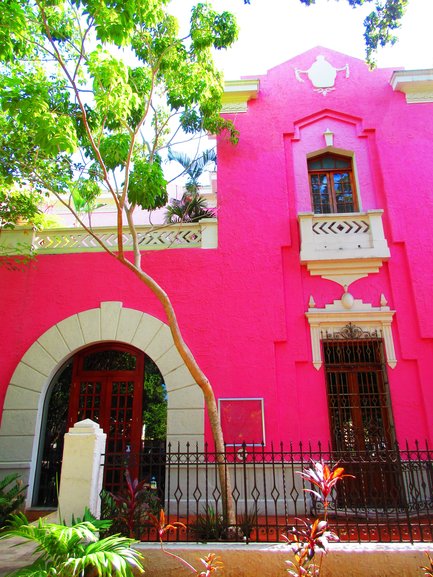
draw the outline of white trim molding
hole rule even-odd
[[[222,97],[222,113],[231,113],[246,112],[248,108],[248,100],[257,98],[259,87],[259,79],[253,79],[230,81],[225,81],[224,90]]]
[[[376,331],[383,337],[388,367],[395,368],[397,362],[391,324],[395,312],[387,306],[373,307],[370,303],[365,303],[360,299],[354,299],[350,293],[345,292],[340,300],[335,300],[332,304],[328,304],[323,308],[310,307],[305,314],[308,320],[310,328],[313,364],[318,371],[323,364],[321,344],[322,335],[327,332],[338,331],[351,322],[365,331],[372,332]],[[314,304],[314,299],[310,297],[310,304]]]
[[[399,91],[405,94],[407,103],[414,103],[433,102],[433,69],[424,69],[420,70],[406,70],[394,71],[391,78],[390,83],[394,91]]]

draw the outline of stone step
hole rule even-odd
[[[25,510],[25,514],[29,521],[32,522],[36,521],[39,519],[51,514],[52,513],[56,511],[56,508],[45,508],[47,507],[41,508],[32,507]]]

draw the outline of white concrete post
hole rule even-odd
[[[315,241],[313,233],[313,213],[299,213],[298,218],[300,229],[300,236],[301,244],[300,257],[301,263],[312,259],[316,256],[315,249]]]
[[[103,455],[105,451],[106,435],[97,423],[88,418],[75,424],[65,436],[59,495],[59,508],[58,513],[60,521],[70,522],[73,515],[81,518],[87,506],[95,517],[100,517],[100,500],[99,495],[102,488],[103,473],[102,466]]]
[[[369,218],[370,232],[372,239],[372,246],[375,250],[375,255],[385,258],[388,258],[390,255],[389,247],[385,238],[382,219],[383,210],[371,210],[367,211]]]
[[[217,218],[210,218],[208,219],[203,219],[199,221],[201,229],[202,236],[201,247],[204,249],[212,249],[218,247],[218,233]]]

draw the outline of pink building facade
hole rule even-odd
[[[202,242],[186,248],[143,251],[143,266],[171,295],[185,339],[215,389],[227,443],[325,442],[340,450],[365,450],[418,440],[433,440],[433,386],[433,317],[430,312],[430,296],[433,283],[433,199],[429,165],[433,154],[433,74],[429,71],[370,70],[362,61],[318,47],[272,69],[264,76],[228,83],[223,113],[233,120],[240,133],[238,146],[218,138],[217,223],[203,224]],[[30,502],[36,482],[48,401],[56,376],[65,364],[93,345],[126,345],[150,357],[161,371],[168,393],[168,440],[182,443],[211,441],[202,396],[175,349],[159,302],[138,280],[108,255],[53,242],[49,250],[46,238],[37,244],[40,253],[34,263],[17,271],[6,265],[0,268],[3,302],[1,339],[0,394],[3,417],[0,433],[0,466],[4,472],[19,470],[30,482]]]

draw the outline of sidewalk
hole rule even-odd
[[[22,539],[11,539],[0,540],[0,577],[4,577],[8,573],[31,563],[36,557],[32,555],[35,547],[33,543],[24,542]],[[14,546],[19,543],[23,543],[22,545]]]

